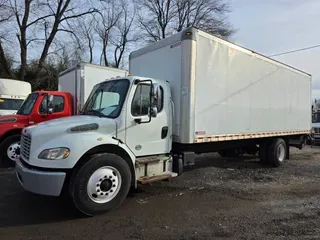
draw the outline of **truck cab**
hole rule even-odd
[[[136,182],[147,183],[161,179],[167,179],[178,175],[172,171],[172,159],[170,155],[172,140],[173,105],[169,83],[165,81],[131,76],[126,78],[113,79],[97,84],[93,89],[84,106],[81,115],[48,121],[24,129],[21,139],[21,150],[20,159],[16,159],[16,168],[18,179],[25,189],[40,194],[55,196],[61,195],[62,189],[70,184],[72,195],[77,195],[84,191],[89,194],[82,194],[79,204],[80,210],[89,215],[93,215],[116,205],[125,198],[130,187],[135,186]],[[82,180],[89,181],[82,184]],[[55,169],[50,172],[49,169]]]
[[[317,111],[313,113],[312,120],[312,127],[311,140],[312,144],[319,144],[320,142],[320,111]]]
[[[41,122],[72,115],[73,113],[72,97],[70,93],[57,91],[37,91],[29,94],[15,115],[10,115],[0,116],[0,157],[3,164],[8,165],[13,165],[16,158],[19,157],[19,150],[21,133],[22,129],[28,126],[37,124]]]

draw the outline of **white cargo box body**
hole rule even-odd
[[[70,92],[72,94],[74,102],[74,106],[78,106],[75,109],[81,110],[83,106],[95,85],[108,79],[115,77],[124,77],[128,75],[128,71],[125,70],[98,65],[86,63],[80,63],[75,66],[60,73],[59,76],[58,91]]]
[[[28,82],[17,80],[0,78],[0,100],[1,98],[0,107],[0,115],[4,115],[13,114],[20,108],[23,102],[31,92],[32,91],[31,86],[32,85]]]
[[[7,96],[8,98],[12,98],[25,99],[31,92],[31,84],[28,82],[17,80],[12,79],[8,79],[0,78],[0,97],[3,96]]]
[[[168,38],[131,53],[130,58],[130,73],[135,75],[166,80],[170,82],[175,109],[174,114],[173,138],[175,142],[186,143],[232,140],[286,135],[305,134],[310,133],[311,125],[311,75],[226,41],[194,28],[190,28]]]

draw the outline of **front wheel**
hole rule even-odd
[[[5,166],[9,166],[10,167],[15,165],[15,161],[19,156],[20,145],[20,141],[21,135],[20,135],[16,134],[18,135],[13,135],[6,138],[2,143],[0,147],[1,160]]]
[[[70,186],[70,194],[73,201],[78,210],[88,216],[94,216],[114,209],[122,203],[128,194],[131,184],[131,172],[129,167],[125,160],[118,156],[113,154],[104,153],[91,156],[90,159],[75,172],[71,179]]]

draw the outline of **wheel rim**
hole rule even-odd
[[[14,142],[16,143],[12,143],[8,148],[7,151],[7,155],[10,160],[15,161],[18,156],[19,158],[19,154],[16,154],[16,150],[20,147],[20,142]]]
[[[87,193],[91,200],[95,202],[100,204],[109,202],[110,201],[117,195],[120,189],[122,180],[121,179],[121,175],[119,171],[113,167],[109,166],[106,166],[96,170],[91,176],[89,179],[87,186]]]
[[[284,160],[286,152],[285,147],[283,144],[280,144],[278,147],[277,153],[277,157],[280,162],[282,162]]]

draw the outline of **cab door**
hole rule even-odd
[[[53,96],[52,103],[52,111],[50,114],[47,107],[48,107],[47,101],[48,99],[45,95],[43,96],[37,110],[40,117],[36,120],[39,122],[46,121],[58,118],[69,116],[69,109],[65,109],[68,107],[66,97],[63,95],[58,94],[54,94]]]
[[[127,145],[136,156],[144,156],[168,153],[171,148],[171,130],[169,121],[170,117],[169,112],[169,96],[170,92],[163,90],[167,90],[167,85],[160,85],[160,98],[157,102],[158,113],[156,117],[152,117],[149,123],[150,101],[150,92],[151,84],[142,82],[132,86],[133,87],[128,98],[126,121],[126,141]],[[140,119],[143,123],[138,123]]]

